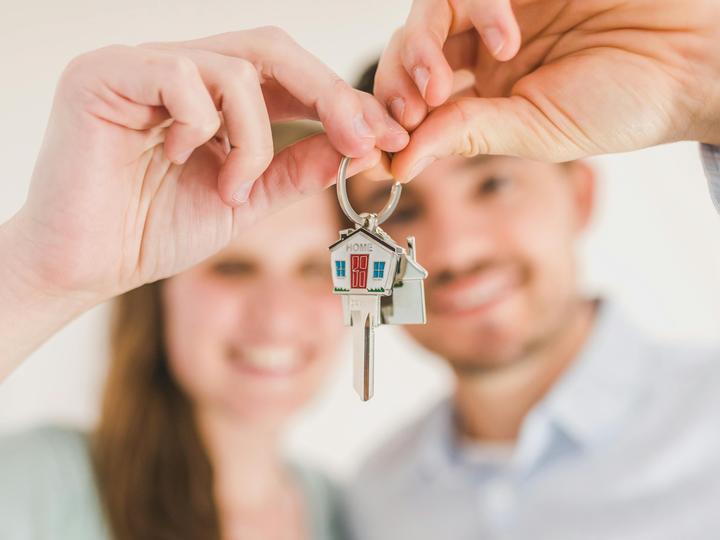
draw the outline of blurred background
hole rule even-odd
[[[0,21],[0,164],[0,222],[10,218],[23,203],[50,107],[56,81],[67,62],[79,53],[109,44],[184,39],[269,24],[281,26],[343,77],[352,81],[381,51],[390,34],[403,22],[411,1],[351,0],[173,1],[127,0],[115,3],[92,0],[30,1],[3,5]],[[601,176],[599,205],[592,228],[581,247],[587,291],[613,297],[640,328],[669,342],[720,343],[720,222],[708,195],[696,144],[683,143],[630,154],[592,159]],[[368,403],[361,403],[352,389],[349,343],[345,346],[335,375],[324,394],[298,420],[287,441],[289,452],[342,477],[351,473],[361,458],[393,430],[431,405],[449,389],[450,377],[440,364],[393,328],[381,328],[376,335],[376,396]],[[40,349],[0,387],[0,433],[54,420],[88,427],[94,422],[105,368],[107,306],[100,306],[69,325]],[[0,262],[12,254],[0,254]]]

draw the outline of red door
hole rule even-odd
[[[359,288],[363,289],[366,288],[368,269],[369,254],[351,254],[350,258],[351,266],[351,288],[357,289]]]

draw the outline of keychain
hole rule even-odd
[[[424,282],[428,273],[416,260],[415,237],[407,237],[407,249],[400,246],[378,226],[389,218],[397,206],[402,192],[402,186],[398,181],[393,184],[389,200],[379,213],[357,213],[351,206],[347,193],[347,170],[350,158],[344,156],[339,167],[337,179],[337,194],[340,206],[347,217],[356,224],[355,228],[340,231],[340,239],[330,246],[334,293],[342,296],[342,301],[345,326],[352,326],[353,352],[353,376],[355,389],[364,402],[373,396],[374,342],[374,328],[382,324],[426,324]]]

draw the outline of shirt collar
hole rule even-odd
[[[621,425],[624,416],[640,398],[647,372],[648,345],[638,330],[627,323],[613,304],[599,301],[594,326],[580,354],[546,396],[528,415],[523,424],[513,460],[519,469],[528,469],[540,462],[552,449],[571,445],[581,450],[588,450],[609,436],[613,430]],[[437,405],[425,419],[419,431],[417,461],[423,476],[452,479],[456,474],[467,476],[467,464],[464,460],[457,436],[455,416],[451,398],[446,398]]]

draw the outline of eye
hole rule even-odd
[[[511,184],[511,179],[507,177],[492,175],[484,178],[480,184],[478,191],[478,195],[483,196],[487,196],[495,194],[509,188]]]
[[[211,271],[216,275],[230,277],[239,277],[252,274],[256,268],[250,261],[219,261],[211,267]]]
[[[417,206],[411,205],[402,206],[402,203],[393,213],[390,218],[387,219],[388,224],[397,225],[411,222],[419,218],[420,214],[420,210]]]
[[[314,279],[329,279],[330,275],[329,263],[325,260],[313,259],[315,260],[307,261],[300,266],[300,274],[303,278]]]

